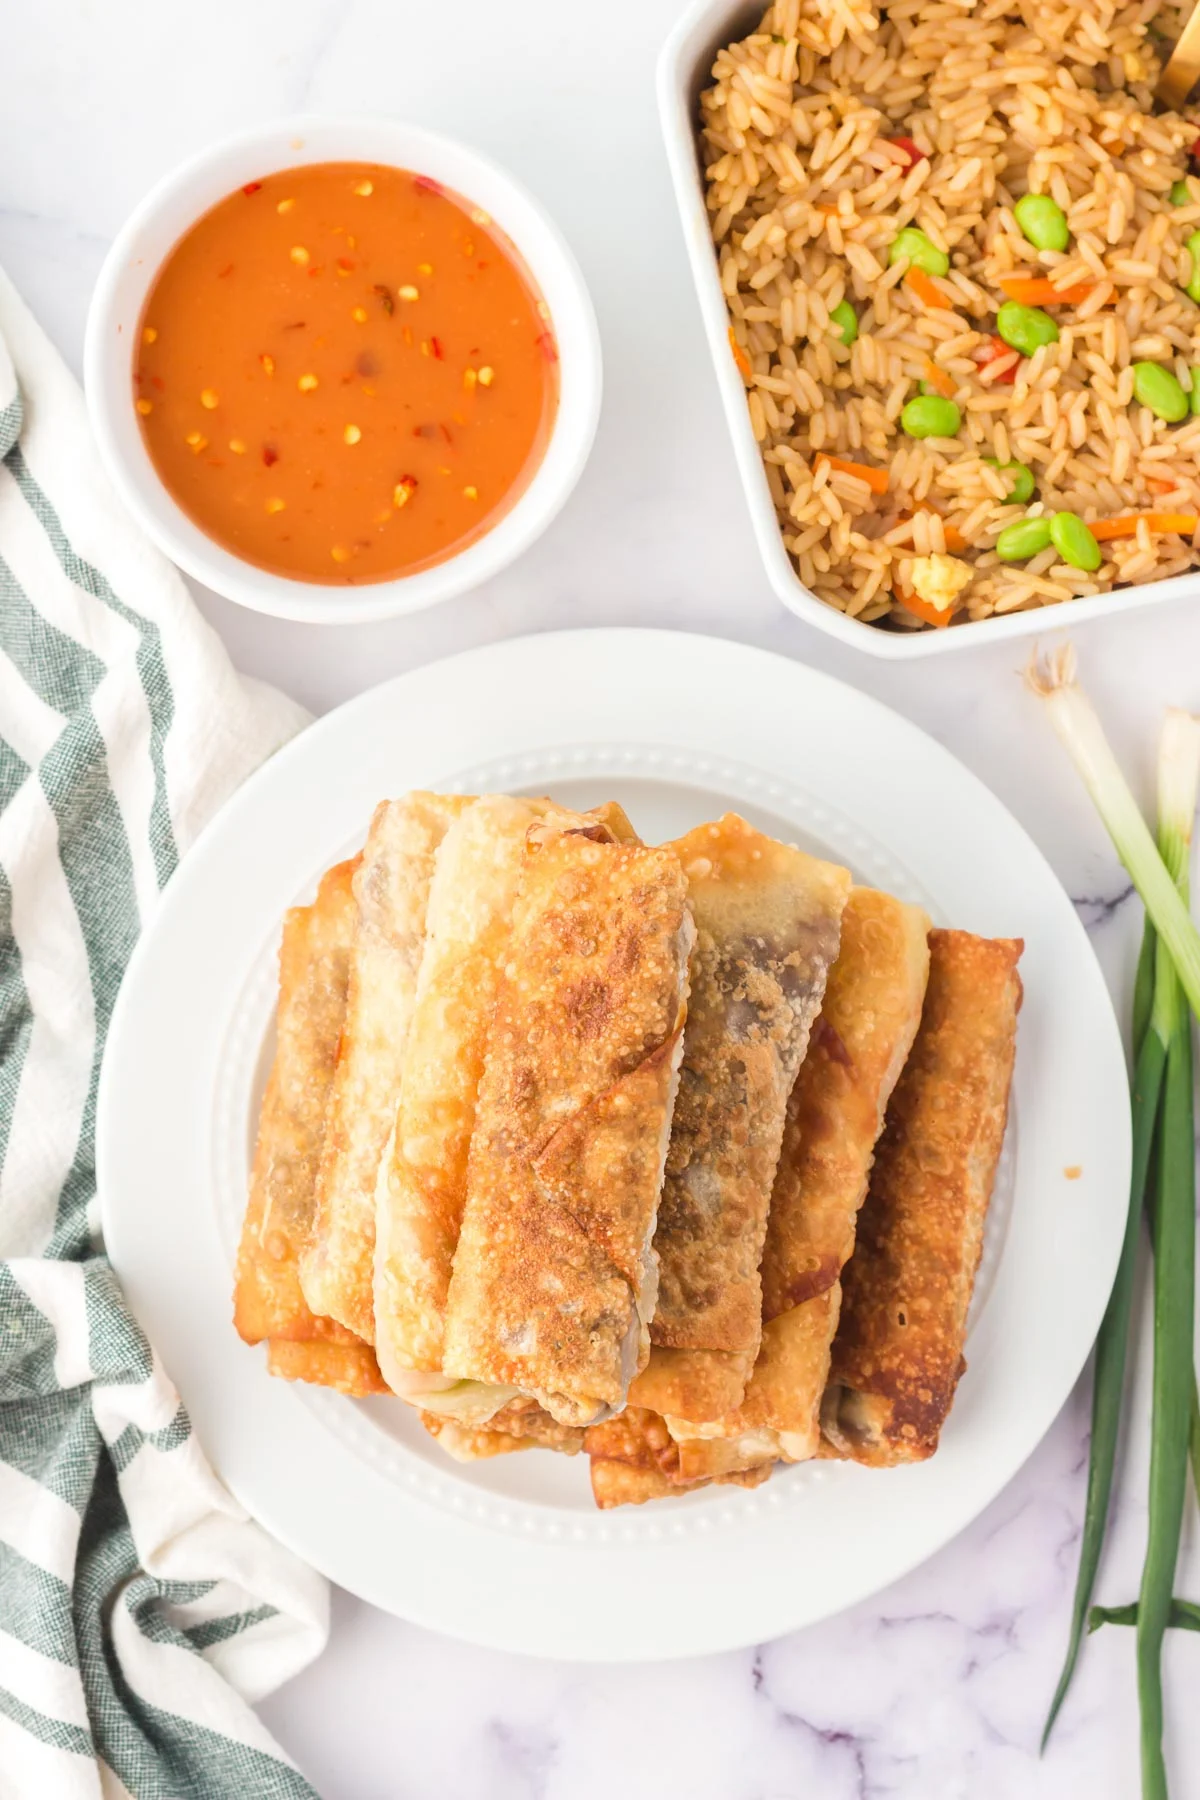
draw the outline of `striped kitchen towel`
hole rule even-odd
[[[196,832],[244,776],[303,723],[303,713],[275,692],[239,678],[173,569],[132,529],[98,470],[77,385],[0,273],[0,1798],[10,1800],[80,1800],[311,1796],[312,1791],[257,1720],[250,1706],[307,1663],[325,1643],[328,1599],[324,1582],[269,1539],[213,1477],[170,1380],[127,1309],[99,1239],[95,1202],[94,1133],[98,1073],[116,993],[134,942]]]

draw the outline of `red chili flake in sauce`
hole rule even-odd
[[[905,153],[910,168],[921,160],[928,160],[927,155],[915,142],[912,138],[905,136],[896,136],[887,140]]]
[[[453,439],[448,427],[442,422],[438,428],[442,437],[447,444],[453,444]]]
[[[374,284],[372,291],[380,301],[386,315],[393,316],[395,309],[395,301],[390,289],[384,284]]]
[[[281,328],[285,330],[293,330],[304,329],[307,321],[301,320],[287,323]]]
[[[223,279],[227,277],[233,272],[234,264],[231,262],[218,270],[218,278]]]
[[[438,428],[435,424],[425,423],[416,426],[413,430],[414,437],[425,439],[434,439],[438,434]]]
[[[536,341],[546,359],[550,362],[557,362],[558,356],[556,345],[553,335],[548,331],[538,335]]]
[[[262,450],[262,460],[266,467],[271,467],[279,460],[279,454],[276,448],[269,444],[265,444]]]
[[[416,175],[413,179],[413,186],[418,190],[440,195],[444,191],[441,185],[432,178],[422,175]]]
[[[443,347],[438,337],[432,336],[430,340],[433,355],[436,360],[444,360],[445,355]]]
[[[162,377],[155,375],[150,377],[151,383],[158,391],[165,391],[165,383]]]
[[[348,272],[353,270],[356,266],[354,259],[347,257],[339,256],[336,260],[336,266],[341,270]]]
[[[380,365],[375,355],[369,351],[361,351],[355,359],[355,370],[359,375],[368,378],[378,374]]]
[[[263,184],[259,181],[253,181],[244,185],[242,191],[247,196],[252,195],[260,190]]]
[[[317,264],[313,264],[307,270],[307,274],[310,278],[320,275],[323,271],[323,265]]]

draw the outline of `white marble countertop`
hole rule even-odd
[[[494,637],[582,624],[637,623],[726,634],[808,661],[868,690],[936,734],[998,791],[1040,844],[1077,902],[1125,1012],[1140,911],[1072,773],[1019,685],[1020,645],[893,667],[839,647],[781,611],[759,567],[707,360],[660,147],[653,92],[654,57],[680,0],[615,0],[599,11],[534,0],[417,6],[413,0],[213,0],[185,8],[139,0],[63,0],[8,10],[3,27],[4,106],[0,113],[0,260],[77,370],[89,293],[108,240],[157,175],[216,136],[263,118],[300,110],[393,113],[458,134],[505,161],[554,212],[575,249],[595,297],[604,343],[607,394],[597,447],[573,500],[534,551],[480,592],[391,626],[319,630],[259,618],[203,593],[199,601],[241,665],[323,710],[385,676]],[[1050,1753],[1039,1762],[1036,1743],[1062,1651],[1083,1499],[1088,1395],[1078,1391],[1020,1476],[958,1541],[898,1585],[841,1618],[756,1651],[670,1665],[594,1668],[513,1659],[442,1640],[338,1594],[329,1652],[262,1710],[326,1800],[392,1800],[401,1795],[498,1800],[650,1800],[667,1791],[700,1800],[958,1800],[1127,1799],[1138,1791],[1132,1634],[1110,1630],[1091,1642]],[[1179,605],[1095,624],[1078,637],[1087,678],[1126,764],[1146,792],[1162,706],[1200,706],[1200,619]],[[1199,1641],[1177,1632],[1167,1648],[1169,1747],[1177,1797],[1200,1794]],[[1135,1597],[1144,1531],[1145,1431],[1132,1432],[1099,1598]],[[1176,1591],[1200,1594],[1194,1533]],[[1134,1413],[1147,1413],[1144,1353]]]

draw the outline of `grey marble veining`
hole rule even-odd
[[[157,175],[220,133],[289,110],[396,113],[465,137],[504,160],[557,216],[581,262],[598,306],[606,365],[606,403],[596,449],[575,497],[533,552],[482,590],[414,620],[333,633],[257,618],[203,593],[200,602],[241,663],[322,710],[387,675],[498,637],[583,624],[643,624],[725,634],[805,660],[871,692],[933,733],[993,787],[1031,833],[1075,899],[1124,1015],[1141,912],[1070,767],[1017,677],[1028,650],[1017,644],[909,666],[880,665],[809,630],[778,608],[757,562],[700,330],[657,133],[652,64],[677,0],[614,0],[606,9],[405,0],[209,0],[201,7],[150,6],[141,0],[61,0],[54,6],[9,7],[0,26],[6,97],[0,121],[0,259],[76,369],[90,288],[107,243],[128,210]],[[839,1618],[756,1651],[669,1665],[587,1668],[516,1659],[451,1643],[339,1595],[328,1654],[263,1709],[270,1724],[330,1800],[658,1800],[663,1793],[707,1800],[1132,1800],[1138,1789],[1132,1634],[1110,1629],[1091,1642],[1049,1755],[1037,1758],[1039,1731],[1062,1652],[1083,1501],[1088,1397],[1079,1390],[1015,1480],[956,1542],[889,1590]],[[1095,623],[1078,638],[1085,676],[1140,794],[1150,796],[1157,722],[1166,703],[1200,707],[1200,619],[1179,605]],[[1144,1533],[1149,1345],[1144,1317],[1130,1431],[1099,1597],[1115,1603],[1135,1595]],[[1169,1746],[1177,1800],[1200,1794],[1200,1639],[1175,1633],[1167,1647]],[[1179,1591],[1200,1595],[1200,1567],[1191,1524]],[[820,1546],[797,1540],[797,1561],[820,1555]]]

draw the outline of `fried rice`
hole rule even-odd
[[[945,616],[958,623],[1173,576],[1200,565],[1200,415],[1169,425],[1134,398],[1134,363],[1151,360],[1172,372],[1188,395],[1200,382],[1200,308],[1182,291],[1195,273],[1187,239],[1200,228],[1200,165],[1190,158],[1200,125],[1154,107],[1153,88],[1187,8],[1139,0],[777,0],[752,34],[720,51],[700,105],[707,194],[732,342],[785,543],[802,583],[844,614],[899,630],[929,628],[911,605],[927,558],[953,554],[962,591]],[[1063,511],[1120,525],[1093,574],[1066,564],[1053,544],[1019,564],[1000,561],[995,540],[1014,521]],[[995,335],[1004,277],[1043,277],[1068,296],[1044,301],[1062,335],[1029,356],[1011,354]],[[957,402],[962,422],[955,438],[907,437],[899,415],[922,385]],[[1065,252],[1034,248],[1013,215],[1025,193],[1047,194],[1064,210],[1071,235]],[[912,283],[905,260],[888,264],[892,241],[913,225],[951,258],[946,277]],[[1009,480],[987,460],[1028,466],[1037,486],[1028,504],[1008,502]],[[845,347],[829,314],[846,299],[858,315],[858,338]],[[1186,204],[1171,204],[1171,186],[1191,175]],[[869,480],[832,466],[830,457],[871,471]]]

